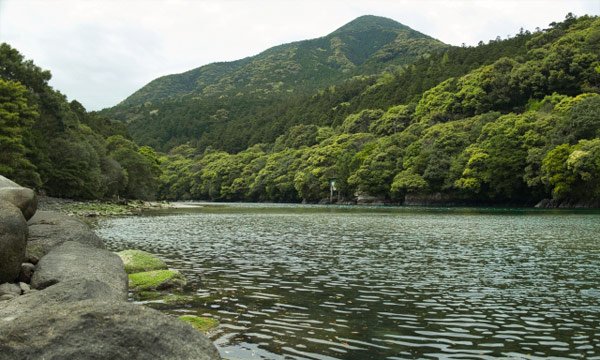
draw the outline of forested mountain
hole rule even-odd
[[[166,150],[189,141],[198,148],[212,147],[232,151],[239,151],[254,143],[273,140],[289,127],[289,122],[282,122],[278,116],[282,103],[289,103],[313,94],[316,90],[324,89],[357,77],[367,82],[366,75],[378,74],[385,70],[412,63],[420,57],[447,47],[442,43],[390,19],[372,16],[363,16],[347,24],[325,37],[276,46],[255,56],[228,63],[215,63],[180,74],[166,76],[155,80],[136,92],[114,108],[105,110],[103,114],[126,122],[135,140],[162,150]]]
[[[546,198],[551,206],[600,206],[600,18],[589,16],[575,17],[569,13],[565,20],[533,33],[522,31],[512,39],[498,39],[472,47],[448,47],[385,18],[362,17],[326,37],[277,47],[251,58],[225,64],[215,64],[155,81],[120,105],[100,113],[90,113],[49,86],[50,73],[35,66],[7,44],[0,44],[0,174],[55,196],[84,198],[117,197],[251,201],[321,202],[329,198],[329,180],[336,179],[336,199],[351,202],[360,197],[396,203],[534,204]],[[313,59],[299,65],[323,64],[310,80],[311,71],[286,72],[284,63],[269,56],[285,54],[295,48],[293,59]],[[374,40],[375,47],[365,51],[360,33]],[[139,146],[128,137],[128,128],[141,143],[157,146],[161,153],[148,146]],[[354,65],[344,68],[336,54],[342,54]],[[277,88],[268,84],[278,78],[284,83]],[[322,48],[328,56],[315,60]],[[344,45],[335,53],[338,38]],[[425,42],[411,50],[410,44]]]
[[[161,158],[163,172],[161,196],[167,198],[189,198],[219,200],[284,201],[318,202],[329,197],[329,180],[336,179],[337,197],[350,201],[363,194],[392,202],[489,203],[533,204],[544,198],[552,198],[555,205],[598,204],[600,196],[600,20],[596,17],[584,16],[577,19],[569,13],[564,22],[551,24],[549,28],[532,33],[522,32],[513,39],[494,41],[471,48],[449,48],[393,73],[385,73],[372,80],[352,80],[308,97],[298,97],[272,118],[295,124],[273,142],[255,145],[238,153],[198,148],[194,142],[174,148],[167,156]]]
[[[0,173],[24,186],[28,186],[50,195],[61,197],[92,199],[122,196],[132,198],[154,198],[158,187],[159,166],[155,152],[149,147],[138,147],[129,137],[124,124],[110,120],[96,114],[87,113],[81,104],[76,101],[67,102],[66,97],[48,85],[51,76],[50,72],[39,68],[31,60],[27,60],[15,49],[3,42],[0,46]]]

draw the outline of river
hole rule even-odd
[[[229,359],[355,359],[452,358],[600,358],[600,212],[512,209],[352,207],[246,204],[201,204],[196,207],[149,212],[143,216],[104,219],[96,230],[114,252],[131,247],[156,253],[172,267],[181,270],[195,287],[194,293],[208,300],[199,308],[186,306],[168,311],[175,313],[209,314],[220,319],[221,325],[212,337],[223,357]]]

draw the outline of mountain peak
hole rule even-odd
[[[344,25],[333,32],[332,35],[343,33],[354,32],[362,32],[370,30],[392,30],[409,29],[408,27],[394,20],[385,17],[370,15],[365,15],[357,18]]]
[[[254,141],[237,128],[233,134],[227,124],[232,123],[241,124],[267,104],[276,103],[294,96],[303,96],[343,83],[357,76],[375,75],[386,69],[407,65],[424,55],[440,50],[447,45],[388,18],[366,15],[355,19],[328,35],[276,46],[253,56],[227,63],[213,63],[179,74],[169,75],[155,80],[133,94],[116,107],[107,111],[113,116],[128,122],[135,139],[163,150],[188,141],[200,144],[199,137],[203,138],[201,147],[208,145],[231,151],[238,151]],[[272,129],[284,128],[287,118],[255,122],[254,128],[266,129],[272,125]],[[218,138],[227,139],[227,143],[215,144]],[[182,125],[179,117],[187,119],[186,126]],[[193,118],[183,114],[194,113]]]

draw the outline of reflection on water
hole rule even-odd
[[[548,358],[600,358],[600,213],[585,213],[429,209],[384,209],[233,205],[173,211],[154,216],[109,219],[102,222],[98,231],[112,249],[137,248],[158,254],[197,285],[198,294],[210,295],[210,301],[200,309],[183,307],[177,311],[207,313],[220,318],[222,325],[212,338],[227,359],[393,359],[421,357],[428,358]]]

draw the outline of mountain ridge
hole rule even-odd
[[[149,101],[156,102],[193,94],[202,96],[221,95],[235,93],[251,91],[267,93],[276,92],[286,92],[311,91],[352,76],[376,73],[384,67],[409,63],[425,53],[445,47],[443,43],[391,19],[370,15],[366,15],[355,19],[330,33],[322,37],[277,45],[252,56],[228,62],[216,62],[205,65],[177,74],[166,75],[153,80],[138,90],[111,109],[117,107],[141,105]],[[401,47],[403,41],[414,40],[414,48],[392,61],[394,57],[394,48]],[[356,68],[371,60],[365,71]],[[380,62],[370,57],[377,54]]]
[[[237,126],[232,133],[225,126],[219,140],[228,141],[240,132],[253,132],[256,141],[241,151],[224,151],[220,148],[191,143],[178,146],[162,158],[163,178],[166,182],[161,189],[161,197],[173,199],[199,199],[215,201],[251,201],[325,203],[337,200],[344,204],[372,200],[381,203],[439,206],[473,205],[598,207],[600,197],[600,35],[600,18],[593,16],[576,17],[569,13],[563,22],[553,23],[546,30],[521,31],[513,38],[492,40],[476,47],[453,47],[420,60],[394,73],[385,73],[373,80],[362,82],[358,80],[331,87],[312,96],[265,108],[253,119],[269,126],[255,129],[247,123],[230,123]],[[282,134],[272,141],[263,136],[269,131]],[[331,179],[336,179],[336,195],[331,196]]]

